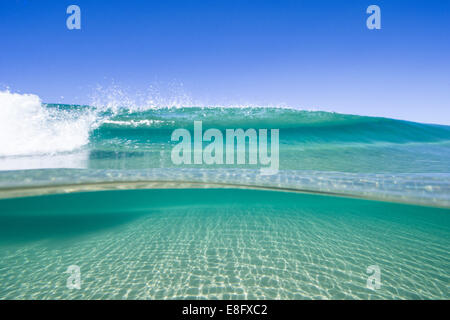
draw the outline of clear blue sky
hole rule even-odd
[[[228,0],[161,0],[157,1],[49,0],[0,0],[0,86],[9,86],[12,91],[37,94],[46,102],[87,103],[96,84],[107,85],[112,81],[140,92],[156,81],[163,83],[179,82],[194,99],[211,103],[287,104],[293,106],[367,115],[378,115],[425,122],[450,124],[450,1],[348,0],[335,1],[313,0],[304,1]],[[66,29],[66,7],[75,3],[81,7],[82,30]],[[366,9],[372,3],[381,7],[382,30],[366,29]]]

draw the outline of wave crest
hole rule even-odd
[[[89,112],[70,112],[53,108],[47,108],[46,106],[37,95],[12,93],[8,91],[0,91],[0,156],[16,156],[40,154],[53,154],[59,152],[70,151],[81,147],[89,142],[89,137],[90,131],[95,120],[95,116]]]

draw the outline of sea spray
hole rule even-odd
[[[61,110],[57,108],[48,108],[37,95],[12,93],[8,91],[0,91],[0,156],[16,156],[40,154],[54,154],[60,152],[72,151],[85,145],[89,142],[90,131],[95,120],[95,116],[89,112],[77,111],[79,112]]]

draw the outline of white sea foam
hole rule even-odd
[[[107,119],[102,121],[102,123],[106,124],[110,124],[120,126],[128,126],[136,128],[137,127],[146,126],[150,127],[156,124],[164,124],[165,122],[166,121],[158,120],[153,120],[149,119],[141,120],[127,120],[129,121],[111,120]],[[169,123],[174,123],[174,121],[170,121]]]
[[[89,142],[89,133],[95,120],[95,115],[85,112],[71,113],[56,109],[47,109],[37,95],[12,93],[8,91],[0,91],[0,156],[16,156],[46,154],[54,154],[60,152],[72,151],[81,147]]]

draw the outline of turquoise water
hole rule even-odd
[[[221,299],[225,298],[250,299],[449,299],[450,241],[450,210],[326,196],[267,191],[224,189],[168,190],[134,190],[54,195],[0,201],[0,278],[2,298],[45,299],[65,298],[84,299]],[[69,265],[79,265],[81,272],[81,290],[66,289],[68,275],[64,273]],[[367,289],[367,266],[378,265],[381,272],[381,288],[375,291]]]
[[[278,108],[241,107],[237,108],[123,108],[33,104],[28,101],[37,117],[10,117],[8,123],[21,123],[20,130],[1,131],[0,147],[0,299],[183,299],[187,298],[344,299],[449,299],[450,265],[450,127],[380,118]],[[261,165],[175,165],[171,160],[171,134],[177,127],[192,130],[194,121],[203,121],[203,129],[279,129],[279,172],[265,177],[260,174]],[[67,267],[77,265],[81,270],[81,290],[66,288]],[[379,266],[381,289],[367,289],[368,266]]]

